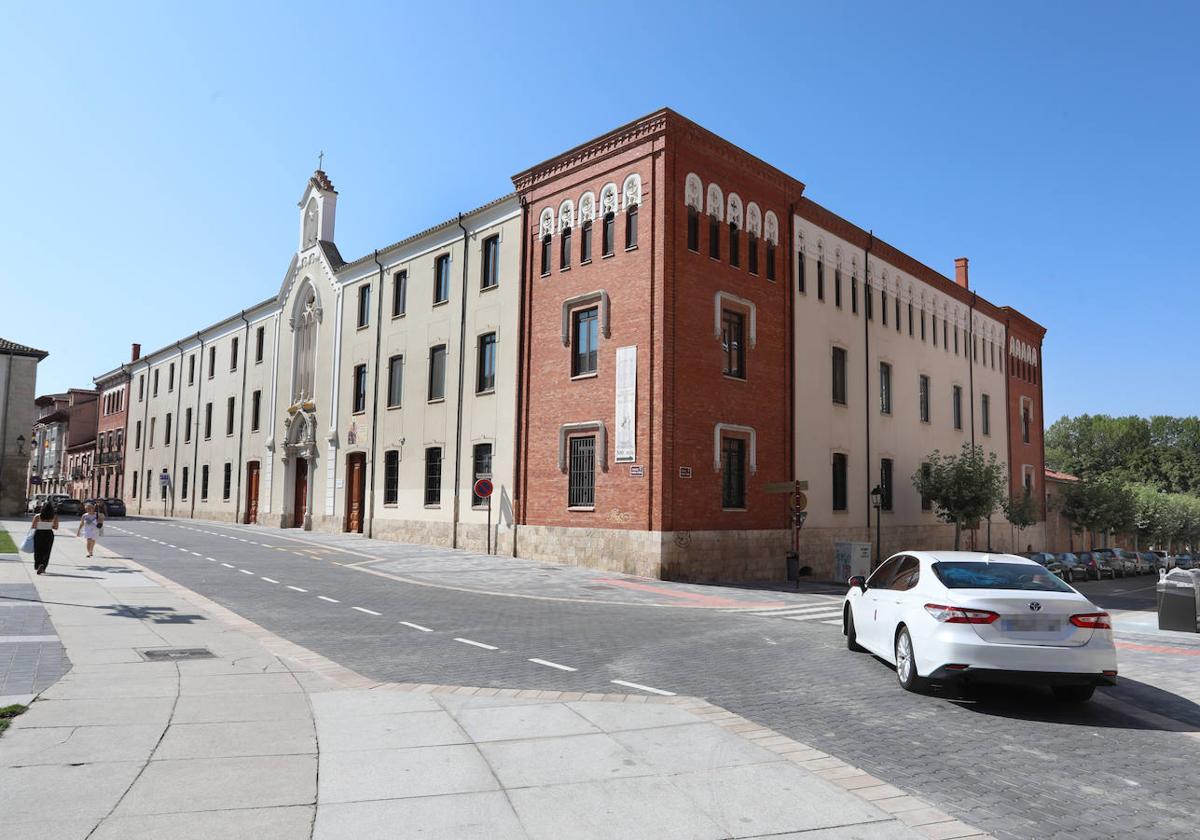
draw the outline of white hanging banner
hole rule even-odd
[[[615,388],[616,406],[615,462],[632,462],[636,460],[636,410],[637,346],[617,347],[615,368],[616,384]]]

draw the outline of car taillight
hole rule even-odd
[[[999,614],[992,611],[969,609],[929,603],[924,606],[927,612],[936,620],[943,623],[974,624],[991,624],[999,618]]]
[[[1072,615],[1069,620],[1075,626],[1088,629],[1111,629],[1111,623],[1109,614],[1105,612],[1100,613],[1082,614]]]

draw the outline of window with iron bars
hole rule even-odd
[[[595,436],[582,436],[569,439],[569,462],[568,507],[593,507],[595,502]]]

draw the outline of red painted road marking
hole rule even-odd
[[[599,579],[592,579],[592,583],[597,583],[653,593],[679,599],[694,601],[696,607],[743,607],[749,609],[763,609],[787,606],[786,602],[749,602],[695,593],[672,591],[663,587],[615,579]]]
[[[1117,641],[1115,644],[1117,648],[1147,652],[1192,656],[1200,656],[1200,648],[1184,648],[1153,645],[1146,645],[1128,642]]]

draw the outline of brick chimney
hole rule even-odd
[[[133,343],[131,350],[131,362],[136,362],[140,357],[141,349],[141,345],[138,343]]]
[[[955,283],[965,289],[969,289],[968,270],[968,258],[965,257],[955,258]]]

